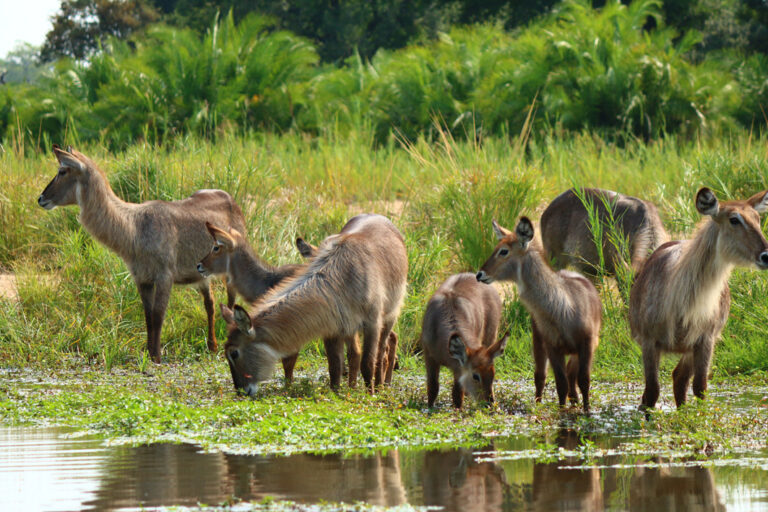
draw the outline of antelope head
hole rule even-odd
[[[759,215],[768,210],[768,190],[760,192],[743,201],[733,201],[719,202],[713,191],[705,187],[698,191],[696,198],[696,207],[700,214],[711,217],[712,222],[716,225],[717,238],[716,242],[718,251],[728,262],[734,265],[764,269],[768,269],[768,242],[763,234]]]
[[[53,145],[53,151],[59,163],[57,173],[38,198],[38,204],[49,211],[58,206],[66,206],[78,203],[81,188],[88,179],[88,166],[82,155],[68,147],[66,152],[57,145]]]
[[[490,283],[496,280],[501,281],[519,281],[519,270],[522,259],[531,248],[531,242],[534,237],[534,229],[530,220],[526,217],[521,217],[515,229],[514,233],[502,227],[494,220],[492,224],[495,233],[499,241],[491,256],[482,266],[476,277],[479,282]]]
[[[449,341],[449,354],[460,364],[460,371],[459,382],[466,393],[476,400],[481,399],[489,403],[495,401],[492,387],[495,376],[494,360],[502,354],[509,338],[509,331],[503,337],[490,346],[473,349],[467,347],[459,335],[452,336]]]
[[[238,232],[233,230],[228,233],[224,230],[213,225],[209,222],[206,222],[206,228],[211,235],[214,242],[211,251],[197,265],[198,272],[204,277],[208,277],[215,274],[228,274],[229,272],[231,254],[234,252],[238,245],[238,238],[241,238]]]
[[[221,309],[222,316],[228,325],[229,332],[225,348],[225,355],[230,368],[235,388],[238,392],[251,396],[255,394],[258,389],[258,384],[272,377],[275,365],[280,356],[265,342],[259,339],[263,333],[254,324],[246,310],[238,305],[235,306],[234,311],[222,304]]]

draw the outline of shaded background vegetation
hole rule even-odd
[[[523,10],[513,1],[472,2],[425,0],[244,2],[200,0],[65,0],[35,66],[23,76],[17,72],[30,55],[10,55],[4,63],[15,83],[0,87],[0,136],[5,142],[43,147],[55,142],[98,141],[115,150],[141,140],[158,143],[188,132],[209,137],[228,131],[240,132],[297,130],[314,135],[328,131],[373,129],[375,145],[395,135],[413,140],[420,134],[434,137],[434,119],[440,119],[457,138],[519,133],[533,109],[534,139],[551,129],[574,132],[588,130],[617,141],[635,137],[647,140],[671,134],[723,133],[737,127],[762,130],[766,124],[765,105],[768,98],[768,6],[759,0],[639,0],[629,3],[576,0],[528,2]]]

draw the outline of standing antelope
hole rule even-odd
[[[554,269],[561,269],[570,265],[586,275],[595,275],[600,266],[601,260],[591,226],[587,206],[594,208],[602,226],[602,252],[606,273],[615,276],[618,266],[624,264],[617,243],[610,235],[612,231],[627,240],[631,266],[636,272],[654,250],[669,239],[655,205],[643,200],[611,191],[593,188],[583,188],[579,190],[570,189],[560,194],[550,203],[542,214],[540,224],[542,241],[547,260],[552,262]]]
[[[514,281],[517,285],[520,298],[531,316],[533,345],[535,393],[536,401],[540,401],[545,383],[547,359],[554,372],[559,402],[563,407],[567,395],[573,403],[578,401],[576,386],[577,381],[582,395],[584,412],[589,411],[589,390],[591,366],[595,349],[598,345],[602,316],[601,303],[597,291],[592,283],[580,274],[564,270],[554,271],[544,259],[538,240],[534,240],[534,230],[531,221],[527,217],[522,217],[513,233],[493,222],[493,228],[500,241],[477,275],[477,279],[486,283],[494,281]],[[565,358],[569,353],[570,357],[566,369]]]
[[[208,320],[208,348],[214,352],[217,346],[214,331],[214,305],[209,282],[196,271],[196,264],[210,249],[210,239],[204,223],[209,219],[220,225],[244,230],[243,214],[230,195],[220,190],[199,190],[187,199],[169,202],[156,200],[138,204],[123,201],[114,194],[103,172],[88,158],[76,151],[64,151],[54,144],[53,151],[59,162],[57,174],[38,198],[38,204],[48,210],[61,206],[76,204],[80,207],[79,221],[95,238],[119,255],[127,265],[137,285],[144,309],[148,338],[147,345],[150,356],[159,364],[161,355],[160,334],[173,284],[196,284],[203,297]],[[234,289],[228,285],[228,302],[234,304]]]
[[[702,399],[707,387],[707,378],[714,346],[727,320],[730,304],[728,278],[734,266],[768,268],[768,243],[761,230],[759,214],[768,210],[768,191],[761,192],[744,201],[720,202],[709,188],[702,188],[697,193],[695,203],[697,211],[711,218],[703,222],[692,239],[666,243],[654,252],[637,275],[630,294],[630,325],[633,336],[642,349],[646,385],[641,402],[641,409],[654,408],[659,395],[658,371],[660,354],[664,352],[677,352],[683,354],[673,373],[673,386],[675,402],[678,407],[685,403],[689,382],[693,376],[693,394]]]
[[[387,340],[399,313],[406,289],[407,258],[403,237],[391,221],[380,215],[357,215],[347,223],[339,234],[328,237],[321,245],[305,272],[287,281],[265,296],[252,317],[242,308],[236,305],[234,312],[222,306],[222,313],[230,328],[226,352],[235,387],[251,396],[256,390],[258,383],[271,377],[276,359],[297,353],[301,347],[316,336],[327,340],[326,346],[332,387],[337,387],[340,381],[344,342],[362,330],[364,339],[361,370],[366,386],[370,389],[384,381],[387,373]],[[350,375],[357,372],[358,360],[350,360]]]
[[[433,407],[439,388],[439,374],[442,365],[450,368],[454,375],[452,398],[454,407],[461,408],[465,391],[475,399],[482,395],[483,401],[494,402],[492,386],[495,374],[494,359],[502,354],[509,336],[496,340],[501,314],[501,301],[495,288],[479,283],[472,273],[463,273],[449,277],[430,298],[424,316],[420,339],[426,365],[428,406]]]

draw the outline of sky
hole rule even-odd
[[[37,46],[41,46],[51,26],[50,18],[59,8],[60,0],[0,0],[0,58],[4,58],[10,50],[14,48],[18,42],[27,42]]]

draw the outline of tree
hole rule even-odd
[[[14,83],[30,83],[35,82],[45,68],[39,63],[38,58],[39,48],[28,43],[21,43],[8,53],[4,59],[0,59],[0,85]]]
[[[144,0],[63,0],[59,11],[53,18],[53,27],[48,33],[40,55],[42,62],[52,61],[63,56],[83,59],[95,51],[106,38],[110,36],[125,38],[135,31],[157,20],[159,16],[157,10]]]

